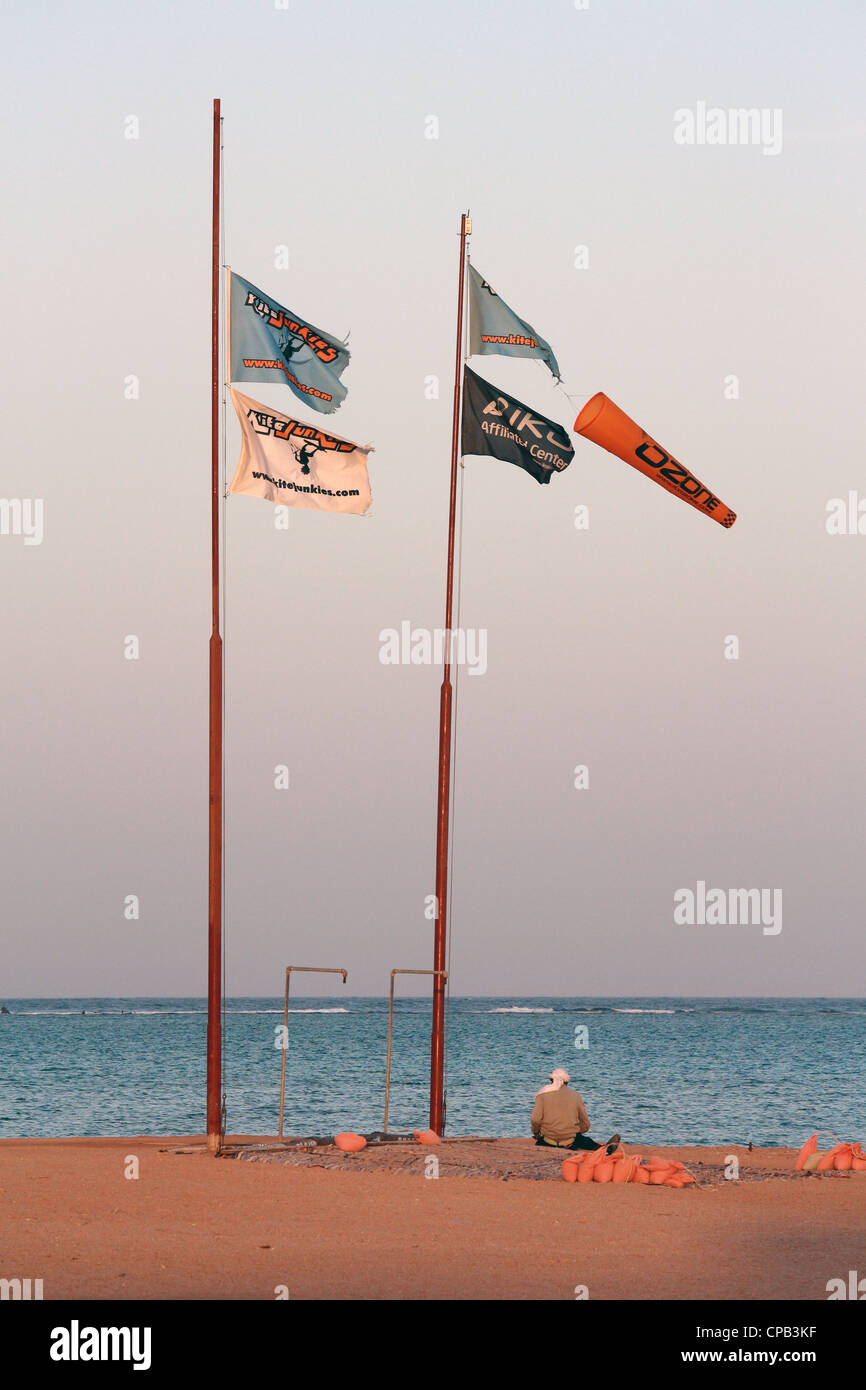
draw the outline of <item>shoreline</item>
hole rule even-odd
[[[338,1156],[339,1170],[310,1163],[252,1162],[207,1156],[202,1135],[0,1139],[0,1278],[42,1278],[45,1299],[405,1299],[575,1299],[578,1287],[596,1299],[827,1299],[827,1282],[861,1266],[865,1174],[794,1175],[795,1150],[694,1146],[626,1148],[720,1168],[734,1154],[747,1181],[721,1180],[679,1190],[474,1176],[425,1177],[425,1159],[461,1146],[392,1146],[400,1171],[376,1171],[358,1162],[375,1151]],[[497,1141],[508,1166],[551,1162],[550,1177],[559,1174],[562,1151],[538,1150],[529,1138]],[[269,1136],[231,1136],[250,1144],[268,1142]]]

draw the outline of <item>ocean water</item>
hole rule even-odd
[[[447,1133],[526,1136],[533,1096],[555,1066],[567,1067],[588,1108],[594,1134],[603,1139],[614,1129],[642,1143],[797,1145],[818,1128],[848,1140],[866,1140],[866,1002],[852,999],[540,999],[452,998],[449,1011]],[[0,1136],[64,1136],[201,1133],[204,1127],[206,1011],[202,999],[7,999],[0,1020]],[[387,1000],[371,998],[293,998],[288,1029],[286,1134],[321,1134],[382,1128],[387,1034]],[[279,1108],[281,999],[237,998],[226,1002],[225,1079],[228,1133],[276,1134]],[[428,1126],[430,1000],[402,999],[395,1008],[390,1119],[392,1131]]]

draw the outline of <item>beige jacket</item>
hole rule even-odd
[[[531,1117],[532,1134],[536,1137],[540,1134],[548,1143],[560,1146],[568,1146],[578,1133],[583,1134],[589,1130],[590,1122],[580,1095],[565,1085],[560,1090],[537,1095]]]

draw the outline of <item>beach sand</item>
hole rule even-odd
[[[330,1148],[281,1160],[261,1149],[245,1148],[243,1159],[207,1156],[200,1137],[0,1140],[0,1277],[42,1278],[45,1299],[274,1299],[281,1285],[292,1299],[574,1299],[581,1285],[592,1299],[827,1299],[826,1281],[866,1267],[866,1174],[794,1175],[794,1151],[626,1146],[630,1152],[667,1154],[692,1165],[701,1185],[684,1189],[565,1183],[558,1178],[561,1154],[536,1149],[530,1140],[381,1148],[345,1156]],[[725,1181],[721,1167],[732,1153],[740,1159],[742,1181]],[[440,1158],[439,1180],[424,1177],[431,1153]],[[130,1155],[138,1160],[139,1178],[126,1178]]]

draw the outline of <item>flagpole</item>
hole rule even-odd
[[[462,378],[464,291],[467,240],[471,230],[471,219],[467,213],[462,213],[460,232],[459,273],[452,436],[450,494],[447,561],[444,669],[440,695],[437,822],[435,882],[436,912],[434,936],[434,958],[429,1127],[438,1135],[443,1134],[445,1124],[444,1053],[448,880],[448,851],[453,711],[451,678],[450,674],[456,508]]]
[[[211,547],[212,573],[212,624],[209,648],[209,859],[207,1069],[206,1114],[208,1151],[216,1155],[220,1151],[222,1126],[221,1111],[222,1070],[221,1043],[222,897],[222,841],[223,827],[222,746],[223,669],[220,623],[220,592],[219,349],[221,124],[220,99],[215,99],[213,105],[212,304],[211,382]]]

